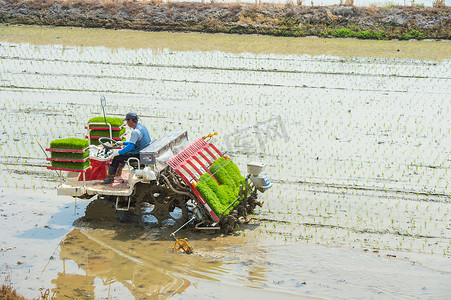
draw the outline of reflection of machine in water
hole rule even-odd
[[[157,298],[166,298],[174,294],[183,292],[191,283],[187,280],[176,275],[185,273],[184,266],[187,260],[182,260],[181,256],[186,259],[186,256],[168,252],[168,244],[161,241],[157,243],[147,240],[138,239],[127,241],[119,240],[116,234],[105,231],[82,231],[76,229],[69,233],[61,244],[60,258],[63,262],[63,272],[58,274],[58,278],[51,281],[56,287],[51,291],[56,293],[56,298],[94,299],[95,279],[100,279],[103,286],[108,286],[108,294],[112,293],[110,289],[111,285],[117,282],[125,286],[136,299],[148,297]],[[73,260],[87,275],[72,274],[66,273],[66,267],[65,260]],[[210,262],[208,268],[215,267]],[[203,267],[201,261],[197,266]],[[176,263],[180,258],[180,264]]]

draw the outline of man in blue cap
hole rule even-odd
[[[139,152],[143,149],[150,144],[151,140],[148,132],[146,127],[140,123],[138,123],[138,118],[137,114],[133,112],[129,112],[123,120],[126,121],[128,127],[133,128],[129,142],[118,142],[126,146],[122,150],[114,149],[111,157],[113,158],[108,171],[108,177],[101,183],[106,184],[114,182],[114,177],[117,171],[119,165],[122,164],[131,157],[135,157],[139,159]]]

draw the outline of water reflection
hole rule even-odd
[[[90,299],[95,297],[95,279],[99,278],[104,286],[110,286],[117,281],[128,289],[135,298],[144,298],[149,296],[165,298],[176,293],[181,293],[192,283],[185,278],[180,277],[179,273],[184,272],[187,256],[170,251],[170,241],[164,241],[156,243],[148,240],[144,237],[122,241],[118,235],[110,231],[96,230],[75,229],[67,235],[61,246],[60,257],[63,261],[63,270],[52,282],[56,287],[51,291],[56,291],[58,298],[62,297]],[[221,263],[209,261],[205,263],[195,257],[190,257],[193,269],[197,274],[204,273],[206,269],[213,269],[219,267]],[[66,259],[74,262],[84,271],[84,275],[70,273],[66,271]]]
[[[255,288],[261,287],[266,280],[267,267],[260,263],[263,253],[258,253],[260,259],[250,258],[256,254],[244,241],[242,237],[229,237],[207,236],[194,237],[195,252],[192,256],[176,252],[172,249],[173,241],[165,238],[165,231],[143,232],[131,231],[131,229],[105,230],[83,228],[74,230],[67,234],[60,247],[59,257],[62,261],[62,270],[52,282],[55,286],[52,292],[56,292],[58,298],[94,299],[99,297],[96,291],[107,290],[107,297],[123,297],[130,293],[136,300],[148,297],[157,298],[166,298],[182,293],[193,284],[192,280],[206,280],[212,282],[218,282],[226,278],[231,281],[237,274],[244,286]],[[78,268],[74,267],[73,262]],[[118,284],[122,287],[117,288]]]

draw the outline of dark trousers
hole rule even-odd
[[[110,165],[108,173],[109,176],[113,176],[115,175],[119,165],[124,163],[131,157],[135,157],[139,159],[140,155],[138,154],[126,154],[128,153],[120,155],[114,157]]]

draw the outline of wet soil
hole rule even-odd
[[[258,297],[281,297],[288,299],[303,297],[327,298],[344,297],[401,297],[446,299],[449,291],[448,283],[450,274],[448,260],[438,257],[419,255],[409,258],[402,252],[391,251],[387,254],[352,250],[345,247],[326,247],[313,244],[288,242],[256,233],[263,225],[258,222],[245,227],[237,234],[227,236],[182,230],[179,235],[188,238],[188,242],[194,249],[194,253],[189,255],[173,250],[174,240],[170,235],[172,228],[138,228],[130,224],[109,224],[108,229],[93,228],[88,224],[75,228],[70,224],[82,216],[87,201],[74,203],[72,199],[58,197],[52,192],[29,192],[11,189],[3,189],[1,199],[2,207],[9,206],[7,213],[0,218],[2,242],[2,278],[9,277],[13,287],[28,298],[36,298],[47,290],[59,298],[94,299],[104,298],[119,299],[176,299],[197,298],[212,295],[220,299]]]
[[[0,0],[0,22],[7,24],[25,24],[120,29],[130,29],[152,31],[170,31],[251,34],[259,34],[281,36],[321,36],[354,37],[365,39],[422,39],[426,38],[441,39],[449,39],[451,27],[450,8],[400,7],[360,7],[340,6],[312,7],[292,5],[270,4],[257,5],[238,3],[222,4],[188,3],[160,3],[141,1],[68,1],[54,0],[50,1]]]
[[[7,26],[0,25],[0,39],[6,42],[19,43],[27,42],[40,45],[57,44],[67,47],[74,46],[118,48],[130,49],[151,48],[156,50],[161,49],[167,49],[175,51],[222,51],[230,53],[282,54],[289,55],[333,55],[343,57],[375,57],[440,60],[449,58],[450,41],[434,42],[430,41],[382,41],[349,39],[336,39],[309,37],[299,38],[286,38],[258,35],[241,35],[167,32],[153,32],[122,30],[102,30],[85,28],[63,27],[11,25]]]
[[[449,122],[450,103],[448,99],[451,74],[448,42],[395,42],[409,49],[402,58],[387,57],[339,56],[270,52],[286,39],[270,39],[275,44],[264,52],[240,51],[220,51],[221,35],[202,35],[215,51],[176,49],[172,40],[165,45],[162,38],[198,39],[191,34],[149,35],[162,39],[153,47],[100,46],[92,39],[106,33],[114,42],[138,32],[130,31],[85,30],[14,27],[14,35],[1,36],[0,51],[3,66],[0,88],[0,174],[3,179],[0,183],[0,279],[9,278],[19,293],[31,298],[46,290],[77,299],[108,298],[117,299],[138,298],[200,298],[211,295],[221,298],[384,298],[445,299],[449,296],[451,221]],[[143,228],[125,222],[103,226],[83,222],[84,211],[90,201],[57,196],[58,175],[46,168],[45,156],[37,141],[44,147],[56,138],[85,136],[84,125],[91,117],[102,114],[99,97],[106,94],[108,115],[119,116],[130,110],[137,110],[154,139],[175,128],[188,129],[190,140],[214,131],[221,133],[211,141],[230,155],[245,174],[248,161],[262,161],[267,164],[265,172],[273,182],[273,188],[260,196],[265,206],[256,210],[251,223],[230,236],[181,231],[178,237],[186,237],[195,250],[192,255],[174,252],[170,228]],[[73,44],[37,43],[31,32],[40,32],[43,41],[65,40],[71,31],[76,33]],[[431,44],[446,52],[435,57],[419,54],[415,50],[425,53]],[[84,32],[93,33],[87,39]]]

